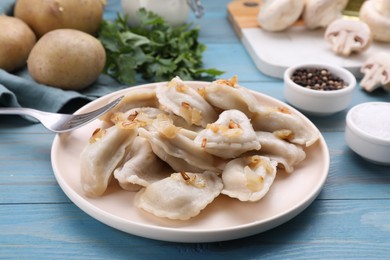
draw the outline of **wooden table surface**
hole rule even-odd
[[[176,243],[152,240],[124,233],[99,222],[82,211],[69,200],[56,182],[51,165],[50,151],[54,135],[38,124],[30,124],[19,117],[9,116],[0,116],[0,259],[59,259],[211,259],[318,259],[322,258],[337,259],[390,259],[390,167],[375,165],[364,160],[349,149],[344,140],[345,117],[347,110],[335,115],[326,117],[309,117],[321,131],[329,147],[331,160],[329,174],[322,192],[310,206],[296,217],[286,223],[266,232],[237,240],[209,243]],[[228,21],[226,7],[230,0],[204,1],[206,13],[201,20],[192,19],[201,27],[200,41],[206,44],[208,48],[204,55],[204,65],[226,71],[223,77],[238,75],[242,85],[284,101],[283,92],[283,81],[268,77],[258,71]],[[351,106],[368,101],[390,101],[390,94],[383,91],[367,94],[358,87],[355,91]],[[113,18],[120,9],[119,1],[109,1],[106,8],[105,19]]]

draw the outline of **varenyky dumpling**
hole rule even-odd
[[[222,179],[224,187],[221,193],[233,198],[236,198],[242,201],[258,201],[266,195],[274,181],[276,174],[276,170],[277,162],[265,157],[257,155],[253,156],[238,158],[232,160],[227,163],[222,174]]]
[[[116,113],[121,112],[125,112],[129,110],[134,108],[145,107],[155,107],[157,108],[159,104],[156,95],[156,88],[148,88],[146,89],[132,89],[131,93],[123,97],[119,104],[118,104],[112,109],[100,117],[100,119],[108,123],[112,124],[111,120],[111,116]]]
[[[81,183],[83,191],[89,196],[99,196],[103,194],[107,188],[107,187],[115,169],[124,158],[127,147],[130,145],[137,134],[137,130],[134,126],[125,124],[118,124],[106,129],[96,129],[89,142],[80,155],[81,169]]]
[[[181,131],[178,127],[174,126],[169,118],[159,117],[161,118],[156,119],[153,125],[155,129],[148,131],[144,129],[139,129],[139,135],[147,139],[152,147],[154,153],[164,161],[168,163],[177,172],[183,171],[196,172],[202,172],[206,170],[217,172],[221,172],[224,164],[223,161],[206,152],[199,146],[194,143],[192,139],[188,137],[189,134]]]
[[[233,109],[231,110],[226,110],[220,114],[217,121],[211,124],[207,125],[206,129],[200,131],[194,141],[197,145],[209,153],[224,158],[234,158],[247,151],[252,150],[259,150],[261,146],[259,142],[248,117],[243,112]]]
[[[274,107],[258,106],[257,112],[251,119],[252,124],[255,131],[264,131],[271,132],[283,130],[290,130],[290,135],[285,137],[285,139],[293,143],[302,145],[309,146],[313,144],[317,141],[319,137],[319,133],[316,128],[310,125],[306,122],[299,116],[293,113],[286,107]]]
[[[213,82],[205,87],[202,92],[204,97],[210,104],[223,110],[227,110],[234,109],[239,110],[246,114],[249,117],[256,111],[259,104],[253,94],[247,89],[238,85],[236,76],[228,80],[224,79],[219,79]]]
[[[159,139],[155,132],[153,133],[144,129],[139,129],[139,135],[148,140],[152,148],[154,153],[163,161],[167,163],[170,167],[176,171],[181,170],[190,171],[194,172],[201,171],[201,169],[188,163],[187,161],[182,158],[180,158],[176,157],[165,150],[166,146],[168,145],[164,144],[164,140]],[[172,147],[171,144],[170,147]]]
[[[206,171],[202,173],[192,173],[186,172],[174,173],[169,177],[153,183],[144,188],[135,195],[135,205],[140,208],[159,217],[164,217],[172,219],[186,220],[197,215],[220,194],[223,187],[221,179],[216,173]]]
[[[190,131],[194,130],[198,130],[199,127],[193,125],[189,125],[183,118],[178,116],[174,114],[170,114],[167,112],[155,107],[140,107],[136,108],[133,108],[125,112],[117,112],[111,115],[110,119],[112,123],[116,124],[117,123],[125,120],[136,123],[140,127],[148,129],[156,118],[161,115],[167,117],[172,121],[174,125]]]
[[[156,93],[158,100],[162,106],[163,109],[182,117],[186,120],[188,124],[192,124],[205,127],[209,123],[214,122],[217,118],[217,114],[213,107],[209,104],[206,101],[196,90],[186,85],[179,77],[176,77],[166,84],[160,84],[157,86]]]
[[[136,107],[138,108],[133,108],[125,112],[117,112],[113,114],[112,115],[110,119],[112,123],[116,124],[116,123],[124,121],[128,121],[134,123],[139,127],[147,128],[152,124],[154,119],[155,119],[161,114],[165,114],[165,112],[157,108],[153,107]]]
[[[166,177],[168,168],[164,162],[154,154],[149,142],[145,138],[137,136],[133,141],[128,149],[123,165],[114,170],[114,178],[117,179],[122,188],[129,191],[136,191],[154,182]]]
[[[257,152],[263,156],[267,156],[275,160],[284,167],[285,171],[289,173],[293,172],[294,166],[304,160],[306,156],[305,152],[301,146],[290,143],[278,137],[276,133],[257,131],[256,134],[259,141],[261,145],[261,149]]]

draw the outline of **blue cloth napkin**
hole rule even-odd
[[[81,91],[64,90],[40,84],[34,81],[28,73],[27,67],[16,72],[10,73],[0,69],[0,107],[28,107],[50,112],[54,112],[71,113],[87,103],[99,97],[126,87],[107,75],[101,75],[96,82],[87,88]],[[12,15],[15,0],[2,0],[0,3],[0,14]]]
[[[104,95],[126,87],[127,86],[122,85],[107,75],[101,75],[95,83],[82,91],[64,90],[40,84],[34,81],[30,76],[26,68],[20,71],[12,74],[0,69],[0,106],[7,107],[28,107],[50,112],[56,112],[69,113],[73,112],[90,101]]]

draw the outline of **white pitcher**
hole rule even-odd
[[[199,0],[191,1],[193,0],[122,0],[122,7],[124,14],[128,15],[128,21],[130,25],[135,25],[138,23],[137,12],[140,8],[144,8],[157,14],[164,18],[167,23],[173,26],[183,25],[188,19],[190,8],[195,12],[195,14],[199,19],[203,14],[203,7]]]

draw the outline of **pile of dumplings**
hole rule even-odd
[[[196,216],[220,194],[244,201],[258,201],[264,197],[271,188],[279,168],[291,173],[296,165],[305,159],[306,155],[304,149],[317,141],[319,137],[318,130],[285,107],[272,107],[261,105],[252,92],[238,84],[236,77],[190,86],[177,77],[168,82],[157,83],[151,88],[130,89],[128,93],[115,108],[100,118],[103,122],[102,127],[95,130],[81,155],[81,186],[86,195],[94,197],[103,195],[111,181],[116,180],[123,189],[137,193],[135,197],[135,206],[156,216],[172,219],[186,220]]]

